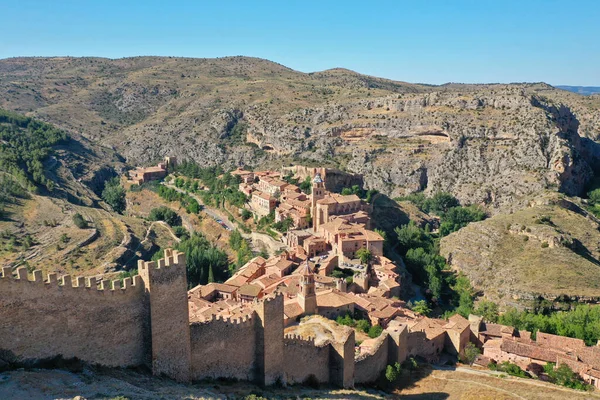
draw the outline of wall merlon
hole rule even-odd
[[[52,284],[57,282],[57,274],[55,273],[49,273],[47,276],[47,283]]]
[[[43,274],[41,270],[34,270],[33,273],[33,281],[35,282],[42,283],[43,281]]]
[[[61,285],[67,288],[73,288],[72,279],[70,275],[65,275],[61,277],[60,281],[60,285]]]
[[[139,275],[135,275],[132,280],[133,282],[133,286],[137,287],[135,288],[139,288],[143,287],[143,281],[141,276]]]
[[[86,281],[85,277],[76,277],[75,282],[75,283],[76,286],[73,287],[84,288],[86,287]]]
[[[16,271],[17,275],[17,279],[22,280],[27,280],[27,268],[23,266],[24,267],[19,267]]]
[[[10,267],[2,267],[2,277],[5,278],[11,278],[12,276],[12,268]]]
[[[121,288],[121,281],[119,280],[113,280],[112,283],[112,290],[120,290]]]
[[[98,290],[107,290],[109,289],[109,285],[108,287],[110,281],[106,279],[102,279],[99,284],[98,286]]]

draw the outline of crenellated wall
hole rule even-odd
[[[140,260],[138,264],[138,271],[145,283],[146,291],[150,304],[151,341],[152,355],[152,369],[155,374],[168,376],[179,381],[186,381],[190,380],[191,360],[191,350],[188,301],[187,294],[186,260],[184,254],[170,249],[165,249],[165,258],[154,262],[144,262]]]
[[[47,279],[43,281],[41,271],[34,271],[30,281],[25,267],[18,268],[14,278],[10,267],[5,267],[0,282],[0,349],[11,351],[20,361],[31,361],[51,358],[60,355],[65,358],[77,358],[90,363],[111,366],[134,366],[148,363],[149,325],[149,306],[144,293],[145,286],[140,276],[124,279],[124,288],[120,288],[120,281],[103,281],[99,286],[92,280],[79,277],[73,280],[69,275],[57,280],[56,274],[48,274]]]
[[[356,383],[361,383],[374,382],[381,374],[385,369],[388,364],[393,364],[392,360],[389,360],[389,353],[390,339],[387,333],[383,333],[376,341],[370,353],[362,354],[356,359],[354,379]]]
[[[199,380],[209,378],[232,378],[253,381],[256,377],[255,353],[256,349],[256,326],[259,322],[254,315],[243,319],[215,319],[198,323],[192,323],[190,327],[191,343],[191,375],[193,380]]]
[[[284,373],[285,381],[290,384],[303,383],[312,376],[320,383],[330,383],[329,366],[329,359],[332,346],[328,343],[319,346],[315,345],[314,338],[310,339],[303,339],[302,337],[293,335],[287,335],[284,339]]]
[[[125,280],[122,288],[120,281],[102,281],[98,285],[94,280],[64,276],[59,281],[54,273],[43,280],[41,271],[34,271],[29,280],[26,268],[19,268],[14,275],[10,267],[3,268],[0,278],[0,351],[9,351],[23,364],[61,356],[67,359],[76,358],[89,363],[114,367],[151,366],[154,374],[167,376],[180,381],[200,380],[207,378],[231,378],[253,381],[262,385],[270,385],[278,382],[294,384],[312,380],[346,388],[353,387],[355,381],[361,383],[375,380],[388,364],[403,361],[412,346],[405,326],[388,329],[373,349],[373,353],[355,361],[355,337],[352,328],[339,327],[335,341],[316,345],[313,339],[303,339],[298,336],[284,336],[283,317],[284,299],[282,295],[272,296],[254,304],[252,313],[242,319],[219,319],[189,324],[185,254],[166,249],[165,258],[154,262],[139,262],[139,275]]]

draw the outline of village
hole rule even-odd
[[[544,366],[551,363],[557,366],[566,364],[590,386],[600,388],[600,346],[588,346],[581,340],[538,332],[534,340],[531,333],[484,321],[482,317],[470,315],[468,319],[456,314],[447,320],[426,317],[409,309],[401,297],[401,276],[395,263],[384,256],[384,237],[372,228],[371,213],[374,206],[356,195],[334,193],[326,190],[327,168],[292,167],[281,172],[235,170],[230,173],[240,177],[239,190],[250,198],[245,207],[257,217],[274,215],[276,222],[288,221],[291,227],[282,238],[287,249],[268,258],[254,257],[223,283],[214,282],[197,286],[188,291],[189,317],[191,322],[202,323],[216,320],[245,320],[254,314],[255,305],[263,299],[278,295],[283,298],[283,323],[286,335],[299,338],[316,334],[304,328],[310,324],[305,317],[317,315],[333,321],[343,319],[366,320],[370,330],[354,328],[356,337],[355,357],[357,362],[368,359],[381,351],[385,336],[395,332],[404,332],[406,336],[400,359],[416,357],[430,363],[441,363],[462,358],[471,342],[481,353],[473,360],[473,366],[486,367],[503,363],[515,364],[528,373],[544,379]],[[311,180],[310,193],[303,193],[299,186],[288,182],[291,175],[297,181]],[[157,179],[153,169],[145,179]],[[169,158],[159,169],[176,161]],[[143,178],[144,170],[135,172]]]
[[[430,368],[464,368],[486,374],[507,374],[523,378],[535,378],[582,390],[600,389],[600,343],[536,331],[530,331],[492,322],[471,312],[430,315],[411,304],[414,294],[407,292],[402,260],[386,246],[385,232],[378,229],[373,216],[377,206],[374,195],[354,190],[331,190],[333,181],[339,180],[339,171],[322,168],[294,166],[277,171],[252,171],[237,169],[225,174],[237,204],[220,210],[204,204],[204,217],[226,237],[252,238],[255,232],[246,232],[266,219],[282,230],[258,236],[275,244],[267,251],[250,253],[243,263],[232,263],[219,280],[210,275],[205,280],[189,278],[194,250],[164,247],[157,257],[138,258],[136,272],[127,276],[109,275],[75,277],[26,268],[3,267],[0,279],[0,340],[4,345],[6,364],[31,366],[50,360],[73,360],[110,367],[148,366],[155,375],[164,375],[181,382],[223,379],[250,381],[260,385],[326,385],[351,389],[357,385],[377,385],[383,378],[392,383],[402,370],[429,364]],[[178,159],[169,157],[154,167],[133,169],[126,178],[130,186],[150,184],[188,198],[205,189],[196,181],[183,185],[177,174]],[[247,216],[244,236],[235,229],[232,219],[243,227],[234,214]],[[146,193],[164,206],[170,202],[155,194]],[[187,192],[186,187],[199,186],[196,192]],[[190,215],[193,209],[177,208]],[[51,331],[52,346],[46,345]],[[218,176],[212,182],[223,183]]]

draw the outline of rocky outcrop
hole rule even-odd
[[[441,190],[453,192],[462,202],[484,204],[494,211],[515,209],[527,203],[531,196],[545,189],[559,190],[570,195],[579,195],[592,175],[592,167],[600,164],[600,151],[595,141],[600,134],[600,100],[558,90],[544,84],[486,85],[416,85],[365,76],[341,69],[312,74],[304,74],[264,60],[239,57],[216,59],[192,59],[140,57],[117,60],[78,58],[54,59],[13,59],[0,61],[0,107],[23,111],[32,110],[38,117],[116,149],[132,164],[148,164],[169,155],[192,159],[203,165],[233,166],[271,164],[281,161],[331,166],[364,176],[365,185],[393,197],[419,190],[430,192]],[[235,127],[243,123],[243,137],[231,137]],[[24,96],[24,87],[32,88],[37,96]],[[72,70],[87,72],[71,80]]]

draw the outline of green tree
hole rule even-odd
[[[364,319],[361,319],[356,322],[356,328],[366,333],[368,333],[369,330],[371,325],[370,324],[368,320]]]
[[[399,378],[401,374],[401,370],[402,368],[400,364],[398,363],[393,364],[395,365],[387,365],[385,372],[385,376],[387,380],[391,383],[396,383]]]
[[[589,192],[588,193],[589,202],[594,205],[600,203],[600,187]]]
[[[172,226],[181,226],[181,218],[176,212],[169,208],[165,206],[161,206],[151,210],[148,217],[149,221],[163,221]]]
[[[215,282],[214,273],[212,264],[210,264],[208,270],[209,270],[208,277],[208,283],[212,283]]]
[[[498,321],[499,313],[498,305],[490,301],[484,300],[480,301],[474,311],[474,314],[477,315],[482,316],[486,322],[495,323]]]
[[[436,214],[441,215],[447,212],[450,208],[459,206],[459,202],[455,197],[448,193],[444,192],[436,192],[433,196],[427,203],[428,212],[430,211]]]
[[[399,246],[403,255],[410,249],[420,247],[428,250],[432,244],[431,238],[419,227],[411,220],[409,223],[400,227],[396,227],[394,230],[397,236]]]
[[[306,177],[305,180],[298,185],[302,192],[306,194],[310,194],[312,189],[312,182],[310,177]]]
[[[462,358],[464,363],[466,363],[470,365],[472,365],[475,360],[480,353],[480,351],[475,344],[474,344],[470,342],[465,346],[464,354]]]
[[[102,198],[115,212],[120,213],[124,211],[126,207],[126,203],[125,198],[126,194],[117,177],[116,177],[106,182],[104,189],[102,193]]]
[[[361,248],[356,251],[356,255],[359,259],[362,264],[367,264],[371,261],[373,257],[372,253],[369,249],[365,248]]]
[[[412,311],[422,315],[427,316],[431,313],[431,310],[428,305],[426,300],[420,300],[415,302],[412,308]]]
[[[241,214],[242,220],[245,221],[246,221],[252,217],[252,213],[248,210],[246,209],[242,209]]]
[[[383,331],[383,328],[379,325],[374,325],[369,328],[368,335],[371,338],[375,338],[379,336],[380,336]]]

